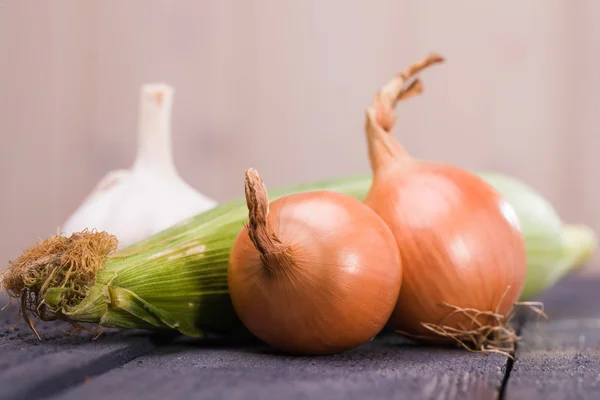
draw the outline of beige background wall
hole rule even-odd
[[[548,197],[567,221],[588,223],[600,232],[600,170],[597,166],[600,137],[597,112],[600,98],[600,1],[506,1],[502,2],[381,0],[369,2],[327,1],[230,0],[192,1],[66,1],[0,0],[0,260],[14,259],[29,243],[54,232],[107,170],[129,166],[134,158],[139,84],[165,80],[176,88],[173,120],[175,161],[186,181],[220,201],[242,196],[244,168],[258,167],[268,184],[274,187],[368,170],[363,128],[364,110],[381,84],[408,64],[434,50],[447,57],[447,63],[424,74],[426,94],[403,105],[396,134],[415,155],[456,163],[469,168],[486,168],[507,172],[527,181]]]

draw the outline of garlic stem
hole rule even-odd
[[[171,119],[174,89],[165,83],[151,83],[142,85],[140,91],[138,133],[138,144],[137,153],[133,168],[135,172],[150,171],[157,173],[172,175],[177,175],[172,152]]]

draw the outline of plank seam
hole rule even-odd
[[[515,363],[517,351],[519,346],[518,340],[515,344],[514,350],[510,353],[511,357],[507,357],[507,361],[505,366],[505,370],[502,381],[499,387],[498,392],[498,400],[505,400],[507,386]],[[525,322],[520,320],[517,325],[516,334],[518,336],[520,336],[522,331],[522,327]]]

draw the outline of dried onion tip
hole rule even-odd
[[[481,178],[459,167],[415,159],[389,134],[395,123],[394,106],[398,102],[422,91],[422,82],[414,76],[426,67],[444,61],[439,55],[431,54],[394,78],[378,92],[373,106],[366,110],[366,130],[373,181],[365,202],[383,218],[392,230],[400,250],[403,268],[403,284],[397,305],[389,323],[390,328],[414,338],[440,343],[454,342],[474,351],[512,351],[516,337],[507,322],[523,288],[526,272],[526,252],[524,239],[515,211],[499,193]]]
[[[400,290],[402,274],[399,252],[390,229],[370,208],[348,195],[325,191],[304,192],[281,197],[269,204],[266,188],[257,172],[250,168],[246,173],[246,199],[249,210],[249,221],[236,238],[229,258],[228,277],[229,290],[235,310],[246,327],[261,340],[287,353],[320,355],[335,353],[356,347],[370,340],[383,329],[392,312]]]

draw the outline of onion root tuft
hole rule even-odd
[[[537,316],[536,321],[536,327],[540,318],[549,319],[543,310],[543,304],[539,302],[516,302],[512,310],[505,316],[494,311],[483,311],[471,308],[462,308],[446,303],[442,304],[451,310],[439,324],[427,323],[421,323],[422,326],[439,337],[452,340],[459,346],[471,352],[487,354],[496,353],[514,359],[516,344],[520,339],[512,323],[518,313],[519,309],[524,308],[534,312]],[[458,328],[445,324],[445,320],[457,315],[465,317],[472,323],[470,327],[466,327],[462,324],[458,324]],[[396,332],[410,338],[430,341],[432,337],[419,336],[396,330]],[[486,319],[486,323],[481,322]]]

